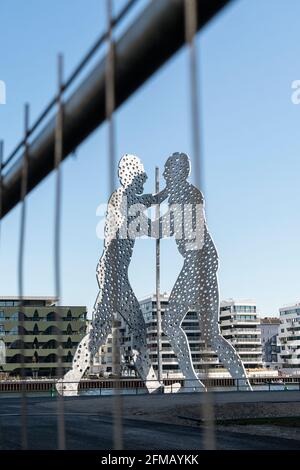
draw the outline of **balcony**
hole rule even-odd
[[[23,367],[22,366],[28,369],[41,369],[58,368],[58,363],[56,362],[51,362],[47,363],[28,363],[24,365],[20,363],[14,363],[4,364],[2,369],[6,372],[12,372],[16,370],[16,369],[20,369]],[[62,363],[61,367],[71,369],[72,365],[73,364],[69,362],[65,362],[63,363]]]
[[[221,328],[221,331],[223,336],[234,335],[241,335],[245,334],[250,335],[261,336],[261,331],[259,328],[255,329],[236,328],[232,327],[234,328],[229,329],[225,329],[225,330]]]
[[[44,357],[49,355],[52,354],[59,354],[59,352],[57,348],[47,349],[24,349],[24,351],[21,351],[21,349],[11,349],[7,348],[6,351],[6,357],[12,357],[18,354],[21,354],[26,357],[33,357],[36,352],[39,357]],[[73,351],[73,353],[75,353],[77,346],[76,346],[72,348],[63,348],[62,350],[64,356],[69,351]]]
[[[246,339],[240,338],[230,338],[230,342],[233,344],[255,344],[260,345],[262,344],[260,339],[256,339],[244,338]]]
[[[56,334],[54,335],[45,335],[41,334],[33,335],[24,335],[24,341],[29,343],[33,343],[33,342],[37,337],[40,344],[45,343],[46,343],[51,340],[58,340],[58,337],[59,338],[61,342],[67,342],[70,337],[71,337],[72,341],[75,342],[80,342],[84,335],[83,333],[81,334],[71,334],[67,335],[65,334],[60,336]],[[14,335],[7,335],[9,334],[2,336],[2,339],[7,343],[11,343],[17,340],[18,340],[22,339],[22,335],[18,334]]]
[[[248,348],[244,350],[241,349],[237,351],[240,356],[248,354],[251,352],[251,354],[255,355],[259,355],[262,356],[262,350],[259,348]]]

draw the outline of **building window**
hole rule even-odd
[[[33,333],[34,335],[38,335],[39,333],[39,329],[37,324],[35,324],[33,329]]]
[[[70,323],[69,323],[66,330],[67,335],[71,335],[73,333],[72,328]]]
[[[18,327],[16,326],[14,327],[10,330],[8,334],[11,335],[18,335]]]
[[[48,320],[46,321],[53,321],[53,322],[57,320],[57,317],[56,312],[49,312],[47,315],[46,319]]]
[[[37,310],[36,309],[33,316],[33,320],[35,321],[39,321],[39,314]]]

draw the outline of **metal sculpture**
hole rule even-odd
[[[207,228],[204,209],[204,199],[202,193],[188,181],[191,166],[188,156],[183,153],[174,153],[166,162],[163,175],[165,179],[169,207],[168,211],[162,218],[163,234],[175,236],[177,247],[184,260],[184,264],[172,290],[162,321],[162,327],[177,357],[180,369],[187,380],[185,386],[181,391],[204,391],[205,387],[194,370],[188,338],[180,325],[189,310],[193,309],[198,315],[202,337],[206,344],[210,345],[218,356],[220,361],[228,370],[233,378],[238,378],[241,389],[252,390],[244,366],[239,356],[232,345],[221,335],[219,323],[219,291],[217,274],[218,264],[218,256],[216,248]]]
[[[138,302],[128,279],[128,270],[132,255],[136,237],[147,235],[155,238],[174,235],[178,249],[184,260],[183,267],[173,288],[162,321],[162,327],[178,360],[179,367],[187,382],[181,391],[205,391],[206,389],[194,370],[189,343],[181,324],[188,311],[193,310],[197,312],[201,331],[205,344],[211,346],[233,378],[237,378],[241,389],[252,390],[243,363],[232,345],[221,335],[219,323],[219,291],[217,274],[218,266],[218,255],[205,221],[204,200],[202,193],[188,181],[190,170],[190,160],[185,153],[175,153],[167,160],[163,174],[166,182],[166,188],[157,195],[142,195],[144,184],[147,178],[144,168],[138,157],[126,154],[120,161],[118,175],[122,186],[114,192],[110,198],[106,215],[104,250],[97,267],[97,277],[99,291],[94,307],[91,329],[79,344],[74,357],[71,370],[57,382],[57,390],[67,396],[78,394],[78,384],[101,346],[105,344],[108,335],[111,331],[114,317],[118,314],[122,316],[129,326],[132,339],[133,359],[138,372],[150,393],[163,386],[156,378],[147,350],[145,321]],[[168,212],[153,224],[144,213],[145,209],[154,204],[159,204],[168,197]],[[178,391],[179,385],[174,388]]]
[[[161,387],[154,372],[147,350],[145,321],[137,299],[133,291],[128,278],[128,270],[131,259],[136,237],[148,234],[148,229],[151,225],[151,221],[145,216],[142,209],[160,201],[165,197],[163,192],[157,197],[150,195],[142,195],[144,184],[147,178],[143,165],[138,157],[131,155],[126,155],[120,160],[118,171],[121,187],[114,192],[109,201],[106,216],[104,250],[97,267],[97,279],[99,287],[99,292],[93,310],[93,319],[90,331],[80,342],[73,359],[72,368],[56,385],[58,392],[66,396],[77,395],[80,380],[89,366],[94,356],[105,342],[109,333],[111,332],[114,316],[118,313],[122,316],[129,326],[132,337],[133,359],[138,372],[150,392]],[[134,230],[138,227],[144,227],[144,230]]]

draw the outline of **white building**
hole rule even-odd
[[[240,300],[229,299],[221,302],[220,315],[220,319],[221,333],[234,347],[240,356],[246,369],[251,370],[263,368],[262,355],[262,349],[261,336],[260,321],[258,317],[256,303],[251,300],[240,301]]]
[[[94,358],[90,373],[106,377],[113,375],[118,375],[119,372],[124,376],[135,375],[134,366],[130,355],[131,347],[131,338],[128,332],[128,328],[123,319],[119,317],[117,321],[114,322],[112,333],[108,335],[106,342],[103,346],[102,345]],[[121,369],[119,370],[117,364],[121,363]],[[116,346],[114,349],[114,343]]]
[[[280,350],[279,335],[280,326],[281,322],[279,318],[275,317],[265,317],[260,320],[261,333],[262,347],[262,355],[264,367],[274,369],[279,369],[279,354]]]
[[[282,367],[282,371],[288,374],[300,374],[300,303],[296,303],[279,309],[281,322],[279,334],[279,339],[281,348],[280,355],[280,362]]]
[[[210,348],[205,348],[205,345],[201,338],[198,318],[196,312],[188,312],[182,323],[182,326],[188,338],[195,370],[199,373],[205,373],[210,369],[222,368],[218,361],[217,357],[213,354]],[[150,358],[153,364],[154,369],[157,370],[157,323],[156,300],[156,294],[145,298],[140,301],[140,305],[146,322],[147,334],[147,342],[150,352]],[[177,359],[165,335],[162,333],[162,360],[163,378],[172,377],[183,378],[182,373],[179,371]],[[161,295],[161,310],[162,316],[168,303],[169,295],[165,293]]]
[[[260,327],[260,322],[257,317],[256,306],[253,301],[235,301],[231,299],[221,303],[220,323],[222,335],[233,344],[251,375],[263,373],[262,364],[262,353]],[[220,363],[216,354],[212,351],[211,347],[202,340],[198,318],[196,312],[190,311],[182,322],[182,326],[188,338],[191,350],[194,367],[200,377],[231,377],[225,367]],[[157,326],[156,295],[150,295],[140,301],[140,306],[146,322],[147,342],[151,361],[156,371],[158,367],[157,360]],[[119,337],[121,353],[122,374],[127,376],[135,373],[130,354],[131,348],[131,338],[124,320],[120,320],[119,329]],[[92,372],[103,375],[108,375],[115,372],[113,368],[113,354],[112,335],[109,335],[106,343],[95,357]],[[162,365],[164,378],[183,378],[182,374],[179,370],[177,359],[165,335],[162,333]],[[165,293],[161,295],[161,308],[162,316],[168,303],[169,295]]]
[[[221,334],[231,342],[239,354],[245,366],[253,375],[263,373],[262,352],[260,324],[257,314],[255,301],[235,301],[231,299],[221,303],[220,316]],[[182,327],[186,333],[190,345],[194,367],[200,377],[230,377],[227,369],[220,363],[216,354],[212,351],[211,347],[202,340],[198,318],[196,312],[189,311],[182,323]],[[151,359],[156,370],[157,368],[157,359],[156,296],[152,295],[140,301],[141,308],[144,315],[147,327],[147,341],[149,346]],[[177,359],[169,343],[163,334],[162,341],[162,357],[163,373],[164,377],[183,377],[178,368]],[[163,314],[168,302],[168,293],[161,295],[161,309]]]

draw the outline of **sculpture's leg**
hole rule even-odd
[[[126,302],[122,304],[120,311],[123,317],[128,323],[132,337],[133,357],[138,374],[145,383],[147,390],[151,393],[159,389],[162,385],[157,379],[156,375],[152,366],[148,351],[146,337],[146,325],[140,307],[139,303],[134,294],[131,287],[127,286],[126,294],[125,298]]]
[[[56,388],[59,393],[64,396],[78,396],[78,387],[79,383],[85,372],[87,368],[90,364],[91,357],[88,345],[89,345],[89,334],[87,334],[81,341],[78,346],[73,359],[72,365],[72,369],[66,373],[64,377],[57,382]]]
[[[252,390],[251,386],[249,381],[243,364],[240,357],[232,345],[221,335],[219,323],[219,293],[217,275],[215,274],[209,277],[209,281],[205,283],[201,286],[200,310],[200,320],[203,330],[203,337],[216,353],[221,363],[226,367],[233,378],[238,379],[238,382],[240,390]]]
[[[72,369],[65,374],[64,378],[59,380],[56,385],[56,388],[59,393],[65,396],[78,396],[78,386],[80,381],[91,362],[95,354],[106,341],[108,335],[112,329],[112,310],[104,300],[97,308],[95,311],[95,318],[91,330],[81,341],[78,346],[72,362]]]
[[[252,389],[243,364],[240,357],[232,345],[222,336],[220,332],[215,332],[212,337],[211,341],[212,347],[215,352],[218,356],[221,363],[226,367],[233,378],[238,379],[238,389],[246,391],[251,391]]]
[[[179,298],[174,296],[174,289],[169,299],[169,303],[163,316],[162,323],[163,330],[166,335],[167,336],[173,350],[177,357],[179,367],[185,378],[185,386],[181,391],[187,392],[202,391],[206,391],[206,387],[199,379],[194,369],[190,348],[186,334],[181,327],[181,323],[187,312],[188,308],[186,304],[181,302]]]

